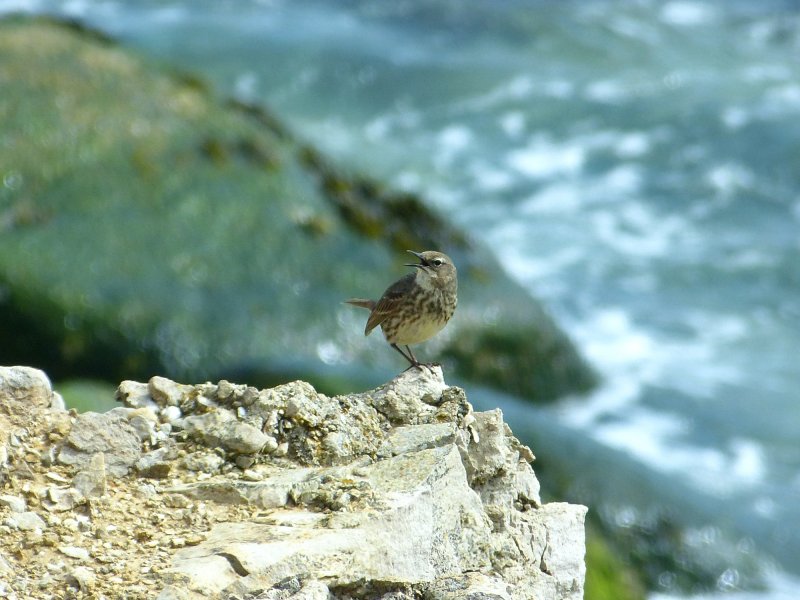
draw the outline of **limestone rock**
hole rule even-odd
[[[228,411],[221,410],[211,412],[201,415],[187,417],[184,421],[184,428],[191,435],[209,445],[221,447],[232,452],[247,454],[257,453],[269,443],[270,438],[253,426],[235,419]]]
[[[539,485],[528,462],[532,455],[527,448],[519,444],[503,420],[501,411],[498,409],[474,415],[473,426],[477,434],[479,442],[467,444],[462,440],[460,447],[471,486],[479,492],[486,506],[500,505],[505,512],[516,502],[527,503],[538,507],[541,503],[539,495]]]
[[[89,559],[89,555],[88,551],[84,548],[79,547],[75,546],[60,546],[58,549],[61,553],[68,557],[73,558],[80,561],[85,561]]]
[[[290,592],[283,587],[290,574],[312,573],[336,589],[359,589],[372,580],[401,594],[411,585],[435,598],[465,598],[472,597],[576,599],[582,597],[583,507],[552,505],[541,508],[538,483],[529,464],[533,454],[513,437],[499,410],[473,415],[463,392],[446,387],[439,370],[409,371],[373,392],[330,398],[317,393],[308,383],[296,382],[265,391],[249,406],[246,418],[256,418],[289,444],[289,455],[308,467],[301,469],[256,464],[237,482],[221,476],[168,489],[170,493],[183,493],[197,500],[273,508],[268,523],[248,524],[231,522],[214,526],[205,542],[178,551],[168,572],[196,592],[245,596],[257,590],[271,590],[266,597],[285,598],[304,593],[299,587]],[[339,434],[339,446],[323,444],[332,431]],[[555,543],[565,547],[563,558],[549,548]]]
[[[160,592],[156,599],[157,600],[203,600],[208,597],[201,593],[188,590],[177,585],[168,585]]]
[[[13,573],[14,569],[5,557],[0,553],[0,576],[9,577]],[[4,593],[3,592],[2,584],[0,584],[0,594]]]
[[[73,488],[61,488],[52,486],[47,488],[45,497],[42,500],[42,504],[48,511],[55,512],[62,512],[71,510],[84,501],[84,496],[77,490]]]
[[[386,416],[392,424],[415,424],[419,422],[422,415],[429,415],[434,411],[430,404],[435,404],[441,397],[446,388],[441,367],[437,366],[432,368],[410,369],[384,385],[378,388],[371,394],[373,407]]]
[[[58,411],[65,411],[67,410],[65,401],[62,395],[57,392],[53,392],[50,406],[53,410]]]
[[[29,367],[19,366],[12,367],[0,367],[0,405],[15,402],[21,402],[30,406],[45,407],[50,407],[53,393],[49,378],[43,371]]]
[[[88,412],[78,416],[58,455],[58,459],[61,463],[83,467],[87,466],[95,454],[102,452],[105,456],[106,472],[113,477],[123,477],[141,455],[141,443],[138,433],[123,416]]]
[[[103,496],[106,492],[105,455],[102,453],[97,453],[90,458],[85,468],[78,472],[73,479],[73,486],[78,491],[86,498],[94,498]]]
[[[97,578],[93,570],[84,566],[78,566],[70,571],[65,578],[67,584],[77,589],[84,594],[88,594],[94,586]]]
[[[122,402],[126,405],[133,408],[149,408],[157,410],[158,406],[151,396],[148,384],[128,380],[121,382],[117,390],[116,395],[117,401]]]
[[[43,518],[35,512],[31,511],[14,513],[4,522],[10,526],[25,531],[29,531],[38,529],[43,530],[47,528],[47,525]]]
[[[189,393],[192,388],[191,386],[179,384],[164,377],[154,376],[148,383],[147,388],[150,396],[160,407],[175,406],[179,406],[185,394]]]
[[[7,507],[11,512],[15,512],[20,513],[25,511],[27,506],[25,499],[20,497],[6,494],[0,496],[0,506]]]
[[[425,596],[434,600],[453,600],[458,599],[481,600],[510,600],[514,599],[509,584],[498,577],[494,577],[478,572],[472,572],[460,577],[443,578],[426,587]]]
[[[176,421],[182,417],[182,412],[178,406],[165,406],[160,412],[160,416],[161,420],[167,423],[172,423]]]
[[[140,459],[135,463],[135,467],[138,473],[145,477],[157,479],[162,479],[168,476],[172,468],[172,460],[175,456],[174,450],[169,447],[163,447],[142,455]]]
[[[190,386],[155,377],[147,384],[123,381],[117,395],[124,405],[102,415],[87,413],[73,417],[41,401],[26,419],[18,407],[10,416],[17,427],[7,440],[12,489],[22,492],[0,497],[4,528],[0,549],[11,572],[29,571],[42,589],[65,584],[83,595],[153,597],[169,600],[240,598],[291,600],[380,599],[385,600],[438,599],[580,600],[584,575],[583,507],[541,502],[538,482],[530,464],[534,454],[514,437],[499,410],[474,413],[463,390],[445,385],[440,368],[407,371],[374,391],[330,397],[299,380],[265,390],[223,381]],[[57,446],[57,463],[24,469],[26,456],[47,456]],[[41,387],[41,378],[32,378],[33,394]],[[19,399],[29,394],[16,386]]]

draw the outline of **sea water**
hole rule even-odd
[[[594,394],[537,410],[487,392],[476,397],[487,406],[500,401],[516,432],[529,431],[541,445],[555,444],[572,456],[576,482],[602,499],[604,515],[621,526],[643,518],[653,506],[671,506],[671,516],[695,532],[698,551],[732,558],[716,582],[720,594],[751,586],[737,566],[743,556],[757,555],[768,590],[738,592],[737,600],[800,598],[800,169],[800,3],[786,1],[656,0],[560,1],[403,0],[395,2],[283,0],[67,2],[0,0],[0,11],[54,12],[76,17],[160,58],[206,75],[225,93],[267,106],[338,162],[424,196],[452,221],[492,248],[503,267],[544,303],[604,377]],[[661,583],[665,594],[676,592],[668,577]]]

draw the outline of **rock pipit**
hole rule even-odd
[[[347,303],[368,309],[370,313],[365,330],[365,335],[369,335],[376,326],[380,325],[387,342],[410,362],[411,367],[422,368],[409,346],[428,340],[441,330],[453,315],[457,304],[457,271],[451,259],[445,254],[434,251],[417,252],[409,251],[419,259],[421,263],[404,265],[417,268],[415,272],[405,276],[391,285],[377,302],[365,299],[349,299]],[[401,349],[400,345],[405,347],[406,353]]]

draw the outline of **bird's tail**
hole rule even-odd
[[[371,311],[375,308],[376,302],[368,299],[353,298],[345,301],[347,303],[356,306],[364,308]]]

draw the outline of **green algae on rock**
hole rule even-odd
[[[0,321],[6,334],[0,360],[45,366],[56,377],[88,376],[120,379],[160,371],[175,376],[201,378],[238,375],[260,385],[291,375],[335,383],[343,377],[374,381],[397,366],[381,340],[361,337],[360,316],[340,303],[349,296],[374,294],[398,275],[399,250],[435,247],[453,256],[461,273],[461,306],[451,326],[424,356],[432,358],[441,350],[460,375],[541,401],[588,388],[595,377],[567,339],[529,295],[503,274],[493,257],[411,195],[393,192],[366,178],[337,171],[331,161],[295,138],[265,109],[219,100],[196,78],[174,75],[81,28],[44,19],[11,18],[0,22],[0,166]],[[493,354],[488,371],[475,341],[487,341]]]

